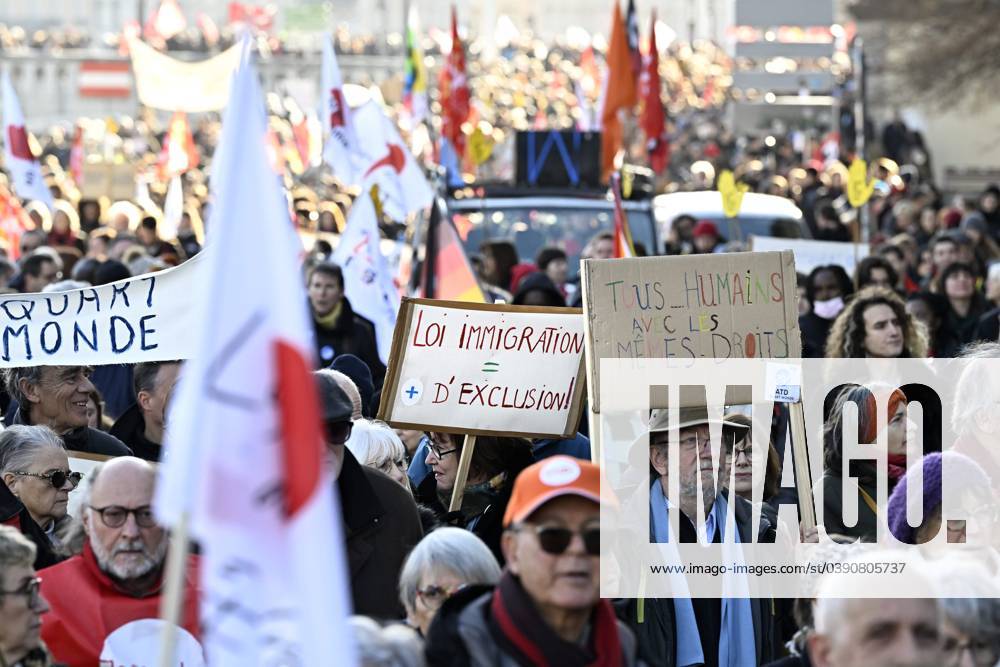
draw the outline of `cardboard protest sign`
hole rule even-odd
[[[796,271],[792,252],[783,251],[583,261],[582,284],[587,335],[587,361],[591,411],[600,412],[599,395],[600,358],[720,358],[797,358],[801,356],[796,297]]]
[[[85,197],[96,198],[107,196],[114,200],[133,198],[136,189],[135,180],[136,173],[134,164],[106,162],[88,162],[83,163],[81,193]]]
[[[46,365],[90,365],[185,359],[189,357],[192,342],[191,329],[194,319],[191,295],[203,287],[200,255],[180,266],[160,272],[143,275],[102,286],[55,293],[3,295],[0,299],[0,368]]]
[[[482,435],[519,435],[527,437],[567,437],[576,433],[583,397],[584,322],[579,309],[483,304],[422,299],[404,299],[399,313],[378,417],[397,427]]]
[[[849,275],[853,274],[856,264],[870,254],[870,243],[849,243],[845,242],[751,236],[751,251],[769,251],[790,250],[794,253],[796,271],[807,274],[818,266],[833,264],[842,266]]]

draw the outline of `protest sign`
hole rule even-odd
[[[180,266],[160,272],[143,275],[102,286],[55,293],[3,295],[0,299],[0,368],[46,365],[92,365],[185,359],[190,356],[192,317],[192,294],[203,287],[201,254]]]
[[[599,412],[599,360],[603,358],[670,358],[687,359],[710,358],[796,358],[801,355],[796,298],[796,269],[791,251],[583,261],[582,282],[587,338],[587,355],[591,410]]]
[[[870,244],[802,239],[789,239],[770,237],[751,236],[750,247],[752,251],[771,251],[790,250],[794,253],[796,271],[807,274],[818,266],[834,264],[842,266],[849,275],[853,274],[856,264],[870,254]]]
[[[70,492],[67,510],[71,516],[79,516],[84,498],[87,494],[86,490],[90,487],[90,477],[93,470],[99,465],[113,457],[104,455],[68,450],[67,454],[70,471],[82,473],[83,477],[80,484]]]
[[[567,437],[575,434],[582,404],[584,328],[579,309],[484,304],[404,298],[395,329],[389,368],[378,417],[399,428],[434,430],[475,435],[519,435],[527,437]]]

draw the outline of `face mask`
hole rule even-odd
[[[840,296],[835,298],[823,301],[816,301],[812,307],[816,315],[824,319],[832,320],[844,309],[844,301]]]

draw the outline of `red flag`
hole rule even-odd
[[[656,14],[654,9],[652,17],[650,32],[649,51],[645,58],[643,73],[640,82],[640,93],[642,100],[642,108],[640,123],[646,136],[650,167],[658,174],[662,173],[669,163],[669,142],[666,136],[664,110],[660,94],[661,90],[661,82],[659,74],[659,59],[655,33]]]
[[[13,261],[19,259],[20,253],[20,239],[22,234],[29,229],[34,229],[35,225],[16,197],[12,195],[6,187],[0,186],[0,246],[5,247],[8,255]]]
[[[611,178],[614,203],[614,258],[629,258],[636,257],[627,218],[623,209],[621,189],[621,177],[619,173],[614,173]]]
[[[159,180],[168,180],[174,176],[181,174],[199,165],[199,155],[195,145],[190,127],[184,112],[175,112],[169,124],[157,165],[157,172]]]
[[[607,59],[607,68],[603,94],[604,98],[602,116],[602,175],[609,175],[613,167],[614,159],[623,142],[623,130],[618,111],[631,109],[637,102],[636,80],[632,73],[631,56],[629,51],[627,37],[617,0],[614,7]]]
[[[455,7],[452,5],[451,18],[452,44],[445,66],[441,71],[439,81],[441,93],[442,119],[442,137],[449,141],[460,159],[465,153],[466,141],[461,126],[468,119],[470,112],[470,93],[466,77],[466,69],[464,49],[459,37]]]

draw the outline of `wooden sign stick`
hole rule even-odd
[[[806,430],[803,407],[800,401],[789,405],[789,435],[791,439],[796,485],[799,498],[799,506],[801,525],[808,530],[816,527],[816,516],[814,507],[806,437]]]
[[[461,506],[469,470],[476,442],[477,436],[473,435],[466,435],[462,450],[451,500],[449,507],[449,512],[458,511]]]

